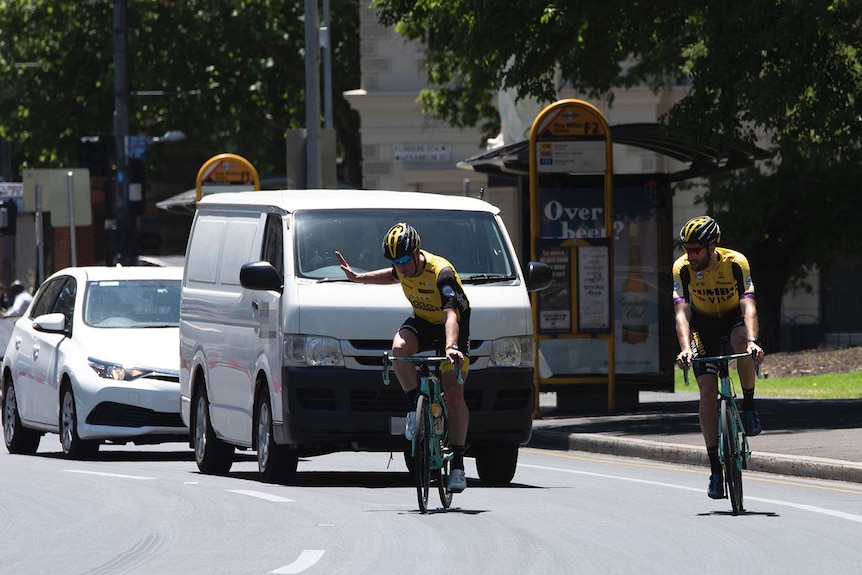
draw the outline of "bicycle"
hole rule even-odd
[[[754,353],[724,353],[715,356],[693,357],[691,362],[716,362],[718,369],[719,388],[718,397],[718,421],[719,457],[722,463],[726,488],[725,498],[729,497],[734,517],[744,511],[743,498],[742,470],[747,469],[751,454],[749,445],[736,399],[736,395],[729,372],[729,362],[734,359],[751,358],[754,363],[757,377],[761,377],[760,370]],[[729,340],[725,337],[721,337],[721,347],[724,352],[727,348]],[[684,384],[689,386],[688,373],[688,366],[684,370]]]
[[[385,385],[389,385],[389,374],[393,361],[405,361],[416,363],[419,374],[418,382],[420,391],[416,408],[415,432],[411,444],[411,453],[415,462],[415,476],[418,502],[421,514],[427,513],[430,488],[433,479],[437,484],[439,496],[444,508],[450,508],[453,494],[448,487],[450,464],[453,454],[449,448],[448,425],[448,410],[439,377],[439,362],[450,360],[445,356],[419,356],[397,357],[384,354],[383,380]],[[460,368],[457,372],[458,383],[463,384]],[[437,363],[434,375],[430,363]]]

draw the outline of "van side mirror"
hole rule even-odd
[[[531,261],[528,263],[527,278],[527,290],[530,292],[543,290],[551,286],[553,282],[553,274],[551,269],[546,263]]]
[[[274,266],[270,263],[265,261],[258,261],[245,264],[241,267],[239,277],[242,287],[253,290],[268,291],[276,291],[281,292],[283,288],[283,280],[281,276]]]

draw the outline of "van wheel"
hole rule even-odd
[[[192,439],[197,467],[204,474],[222,475],[227,474],[231,467],[233,461],[234,447],[217,438],[210,421],[208,401],[205,391],[202,388],[195,392],[193,432]]]
[[[512,480],[516,471],[519,449],[519,445],[498,445],[484,447],[477,449],[476,464],[479,477],[483,485],[492,486],[507,486]]]
[[[295,450],[291,450],[286,447],[275,442],[273,434],[273,421],[271,403],[268,393],[264,391],[258,394],[256,405],[257,438],[256,438],[258,466],[261,479],[269,483],[279,483],[291,481],[295,476],[298,464],[298,456]]]
[[[88,459],[94,457],[98,452],[100,442],[92,440],[83,440],[79,437],[77,429],[77,414],[73,392],[70,384],[66,383],[61,389],[59,423],[60,440],[63,452],[66,456],[72,459]]]
[[[32,455],[37,451],[41,437],[39,433],[23,427],[19,415],[17,405],[17,398],[14,385],[10,382],[3,391],[2,413],[3,417],[4,441],[9,453],[15,454]]]

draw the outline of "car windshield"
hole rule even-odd
[[[132,280],[88,281],[83,311],[84,322],[88,325],[100,328],[120,328],[177,327],[179,323],[180,294],[181,284],[180,280],[137,279]]]
[[[382,239],[394,223],[406,222],[416,228],[420,235],[422,248],[450,261],[464,283],[475,277],[475,282],[510,281],[516,279],[513,262],[496,220],[492,213],[452,210],[306,210],[295,213],[296,271],[298,276],[315,279],[346,279],[334,254],[337,249],[356,272],[361,272],[388,267],[392,265],[382,256]]]

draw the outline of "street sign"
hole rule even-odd
[[[125,141],[126,154],[129,159],[144,159],[147,152],[147,140],[146,136],[126,136]]]
[[[198,173],[196,181],[196,198],[198,202],[205,195],[226,191],[243,191],[260,190],[260,181],[257,171],[249,161],[239,155],[228,153],[224,153],[213,157],[203,164]]]

